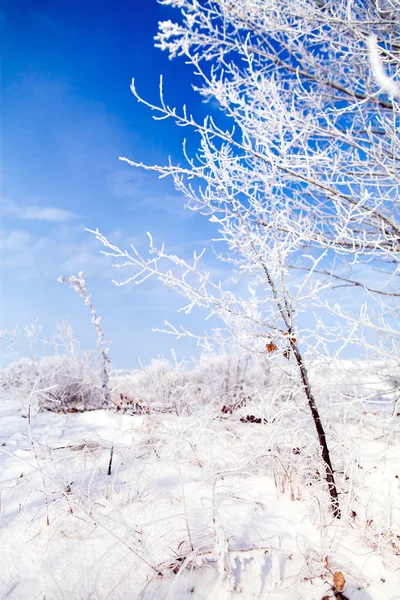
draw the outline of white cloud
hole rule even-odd
[[[64,222],[76,217],[77,215],[69,211],[62,209],[51,207],[46,207],[32,206],[21,210],[19,214],[19,218],[26,220],[38,220],[52,222],[57,223]]]
[[[12,201],[2,198],[0,206],[0,214],[4,216],[10,216],[20,220],[35,220],[53,223],[60,223],[68,221],[77,217],[78,215],[67,210],[54,207],[49,207],[34,205],[19,205]]]

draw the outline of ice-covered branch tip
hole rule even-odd
[[[65,283],[80,295],[85,300],[85,304],[89,304],[90,297],[88,293],[86,288],[86,284],[83,272],[80,272],[78,276],[71,276],[67,279],[65,276],[61,276],[58,278],[58,282]]]
[[[397,83],[386,74],[382,60],[380,56],[380,50],[376,36],[372,35],[367,40],[370,61],[373,73],[377,81],[385,92],[394,97],[400,97],[400,84]]]

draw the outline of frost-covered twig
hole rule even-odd
[[[104,400],[104,405],[109,405],[111,401],[109,387],[109,373],[111,366],[111,362],[108,356],[108,346],[109,342],[105,340],[104,333],[100,324],[101,318],[98,316],[95,308],[91,301],[91,298],[87,290],[85,278],[83,272],[80,272],[78,276],[71,276],[67,278],[61,275],[58,279],[59,282],[67,284],[72,289],[81,297],[84,299],[84,304],[89,308],[91,315],[91,320],[97,332],[97,347],[102,359],[102,384]]]
[[[377,81],[385,92],[395,98],[400,96],[400,85],[397,83],[390,77],[386,74],[382,60],[380,56],[380,50],[376,36],[372,35],[367,39],[372,70]]]

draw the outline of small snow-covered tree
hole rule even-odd
[[[131,251],[120,250],[97,231],[96,235],[107,248],[106,252],[138,270],[126,280],[140,282],[152,275],[188,298],[187,311],[200,304],[234,330],[240,323],[245,344],[265,339],[269,354],[281,353],[296,365],[317,431],[334,513],[339,516],[338,498],[327,443],[303,356],[307,333],[301,333],[301,313],[311,305],[323,307],[349,325],[351,341],[365,341],[360,329],[366,327],[384,335],[392,346],[399,338],[395,319],[398,313],[398,276],[400,240],[399,196],[400,188],[400,106],[398,94],[400,75],[400,5],[398,0],[292,0],[165,0],[160,3],[181,9],[178,20],[162,22],[155,43],[172,57],[183,56],[198,76],[197,92],[207,101],[213,100],[209,118],[199,122],[184,109],[180,112],[167,104],[160,84],[160,104],[153,104],[139,96],[133,81],[131,89],[138,100],[154,111],[158,119],[170,118],[198,133],[201,147],[194,159],[185,150],[186,165],[150,166],[123,158],[129,164],[157,171],[161,177],[172,175],[176,188],[186,196],[188,208],[202,213],[218,226],[219,259],[250,280],[257,293],[250,297],[239,287],[213,280],[195,253],[193,262],[170,254],[150,241],[149,257],[133,247]],[[365,293],[373,307],[368,314],[364,306],[359,315],[326,297],[326,291],[336,285],[353,286]],[[293,287],[290,272],[295,269],[305,270],[297,288]],[[371,280],[376,268],[382,271],[378,285]],[[357,275],[345,273],[349,263],[357,266]],[[223,115],[217,125],[216,102]],[[343,338],[344,330],[340,325],[335,338]],[[171,326],[171,333],[185,333]],[[313,345],[322,343],[313,336]]]
[[[103,400],[103,406],[110,405],[111,401],[109,386],[109,374],[111,367],[111,362],[108,355],[108,347],[109,342],[105,339],[104,333],[100,323],[102,319],[98,315],[87,290],[85,277],[83,272],[80,272],[78,277],[74,276],[70,276],[68,279],[64,276],[60,276],[57,280],[61,283],[65,283],[79,295],[84,300],[84,304],[88,307],[91,314],[91,321],[96,331],[97,337],[97,349],[101,359],[102,364],[101,373]]]

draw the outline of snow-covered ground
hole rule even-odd
[[[332,589],[334,572],[342,572],[346,581],[342,596],[354,600],[399,600],[400,594],[400,417],[378,405],[362,405],[340,392],[338,384],[330,386],[323,412],[340,494],[343,517],[335,520],[331,514],[313,427],[302,398],[282,392],[286,386],[265,392],[262,398],[230,415],[221,413],[221,403],[202,402],[166,412],[151,409],[149,414],[123,414],[122,410],[103,410],[64,414],[39,411],[32,392],[27,396],[4,391],[0,405],[1,492],[0,543],[1,552],[0,597],[16,600],[104,599],[249,599],[320,600],[325,596],[341,598],[337,589]],[[114,377],[115,388],[129,392],[129,376],[120,374]],[[268,422],[257,424],[239,421],[245,414],[261,414]],[[356,380],[361,370],[352,371]]]

